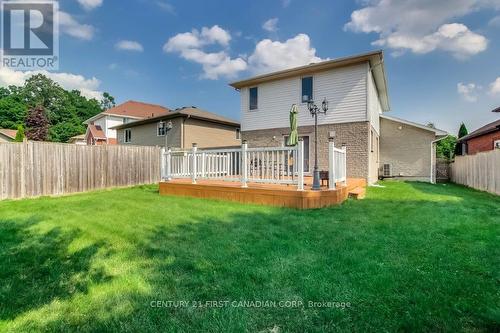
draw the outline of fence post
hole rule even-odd
[[[344,185],[347,185],[347,160],[346,145],[341,146],[344,153],[343,154],[343,159],[342,167],[343,169]]]
[[[303,191],[304,189],[304,145],[303,138],[299,138],[298,142],[297,151],[297,162],[296,160],[297,165],[298,177],[298,185],[297,190],[299,191]]]
[[[165,179],[167,181],[171,180],[171,150],[170,146],[167,150],[166,154],[163,158],[165,159],[166,163],[165,163],[166,168]]]
[[[242,161],[242,176],[241,180],[242,186],[243,187],[245,188],[248,187],[247,183],[248,179],[247,160],[247,151],[248,145],[246,140],[245,139],[242,143],[242,157],[241,155]]]
[[[162,180],[166,179],[166,156],[165,149],[163,146],[160,150],[160,180]]]
[[[192,183],[195,184],[196,184],[197,174],[197,160],[196,156],[197,150],[197,145],[198,144],[194,143],[192,145]]]
[[[328,180],[329,186],[329,190],[333,190],[336,188],[335,179],[336,181],[335,166],[335,154],[334,143],[333,138],[330,137],[328,146],[329,152],[328,158],[329,162],[329,182]]]

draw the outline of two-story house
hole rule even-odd
[[[410,139],[398,138],[400,145],[405,145],[403,149],[409,150],[409,155],[398,152],[397,156],[401,156],[409,160],[394,164],[391,145],[381,146],[381,115],[390,110],[382,50],[364,54],[321,62],[262,75],[231,83],[231,86],[240,91],[241,105],[241,137],[252,147],[277,146],[285,144],[289,131],[289,110],[294,103],[299,107],[298,122],[298,135],[304,138],[306,156],[305,171],[310,173],[313,167],[314,149],[314,120],[307,108],[307,100],[313,100],[320,106],[324,98],[329,102],[329,109],[326,114],[318,115],[318,153],[320,170],[328,170],[328,139],[333,137],[336,147],[347,146],[347,176],[364,178],[370,183],[376,182],[384,167],[381,158],[381,149],[386,147],[384,154],[392,176],[426,180],[432,179],[432,145],[436,137],[445,133],[435,129],[422,130],[422,125],[404,121],[399,127],[406,130],[418,128],[412,132],[426,137],[418,141],[418,148]],[[400,120],[392,119],[384,119],[389,125]],[[411,150],[418,151],[418,156],[412,156]],[[405,166],[405,171],[397,169],[400,164]],[[392,143],[393,136],[386,141]]]
[[[162,106],[158,105],[133,101],[128,101],[109,109],[85,121],[87,128],[85,135],[85,142],[89,145],[112,144],[118,144],[116,129],[112,128],[114,127],[123,124],[155,117],[169,113],[170,110]]]

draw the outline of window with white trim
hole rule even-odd
[[[494,149],[500,149],[500,140],[495,140],[494,143]]]
[[[249,110],[257,110],[258,108],[258,87],[251,87],[253,88],[249,88]]]
[[[236,138],[237,140],[241,140],[241,131],[238,127],[236,130]]]
[[[157,136],[165,136],[166,134],[166,122],[162,121],[161,121],[157,123]]]
[[[301,80],[301,87],[302,85],[301,94],[301,99],[302,103],[307,103],[309,100],[313,100],[313,78],[314,77],[311,76],[307,77],[303,77]]]
[[[126,143],[130,143],[131,141],[131,129],[125,129],[124,134],[124,142]]]

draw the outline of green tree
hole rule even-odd
[[[468,131],[464,123],[462,122],[460,126],[458,134],[458,138],[460,138],[468,134]]]
[[[29,140],[38,141],[47,141],[48,137],[49,122],[47,118],[45,110],[42,106],[38,106],[30,109],[26,118],[25,125],[26,123],[26,136]]]
[[[22,125],[26,116],[27,112],[27,107],[23,100],[22,96],[18,93],[16,89],[11,90],[10,88],[0,88],[0,127],[3,128],[16,129],[18,125]]]
[[[442,140],[438,141],[436,148],[437,156],[440,158],[444,158],[450,160],[454,158],[455,153],[455,149],[457,141],[457,138],[453,136],[449,135],[449,136]]]
[[[107,110],[115,106],[115,98],[107,92],[104,92],[103,95],[101,102],[101,107],[103,110]]]
[[[14,142],[23,142],[25,138],[25,134],[24,127],[21,125],[20,124],[17,128],[17,131]]]
[[[85,133],[84,121],[102,112],[101,101],[83,96],[78,90],[68,91],[64,89],[57,83],[42,74],[37,74],[29,78],[23,86],[18,86],[0,87],[0,127],[4,128],[15,129],[20,125],[23,125],[28,119],[28,111],[39,106],[43,108],[48,124],[47,136],[44,140],[60,142],[67,142],[69,138],[76,135]],[[102,96],[106,101],[106,105],[114,106],[114,98],[108,92]],[[26,133],[30,132],[28,126],[25,125]]]

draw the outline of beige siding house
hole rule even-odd
[[[388,126],[382,127],[383,114],[390,110],[387,83],[382,50],[369,53],[326,61],[258,76],[229,84],[240,92],[241,104],[241,123],[242,139],[247,140],[250,147],[280,146],[285,144],[289,130],[289,111],[294,103],[299,107],[298,122],[298,132],[304,139],[306,160],[305,171],[311,173],[313,169],[314,151],[314,120],[307,108],[307,99],[313,99],[318,106],[325,98],[329,103],[328,113],[318,115],[318,166],[320,170],[328,170],[328,139],[333,138],[336,147],[347,146],[347,177],[365,178],[370,183],[376,182],[381,175],[382,143],[384,135],[388,134],[384,147],[384,159],[393,166],[393,170],[402,174],[421,176],[426,175],[426,180],[431,180],[431,141],[436,140],[438,134],[421,125],[413,135],[418,137],[414,143],[402,138],[398,147],[397,142],[390,143],[393,134]],[[415,147],[414,155],[402,153],[402,150],[410,150]]]
[[[440,130],[397,118],[384,115],[381,118],[381,129],[382,135],[380,139],[380,174],[384,177],[397,178],[406,180],[429,181],[434,182],[435,154],[435,141],[440,139],[446,137],[447,133]]]
[[[240,130],[240,124],[233,120],[200,109],[195,107],[185,107],[169,112],[168,114],[160,116],[117,126],[113,128],[117,131],[117,136],[118,144],[129,145],[164,146],[175,148],[187,149],[192,147],[193,143],[197,144],[199,148],[231,147],[241,145]],[[173,127],[165,134],[164,128],[169,121]]]

